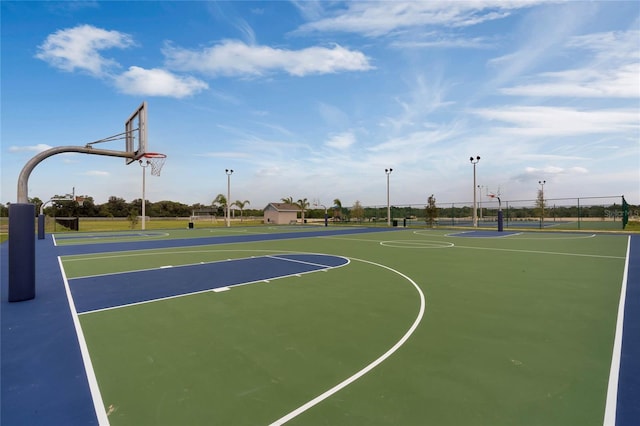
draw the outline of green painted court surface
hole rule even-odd
[[[285,239],[69,256],[61,258],[68,279],[86,276],[132,271],[287,253],[319,253],[347,257],[351,262],[339,268],[247,284],[219,292],[210,291],[79,315],[106,413],[111,425],[269,425],[294,412],[287,425],[602,425],[627,243],[627,236],[581,234],[525,233],[497,238],[469,238],[451,231],[401,231]],[[107,243],[109,234],[66,240],[73,244]],[[305,404],[348,379],[354,380],[306,409]],[[275,233],[266,227],[228,230],[224,233]],[[183,238],[180,231],[167,231],[161,238]],[[190,267],[183,266],[185,279],[189,279]],[[369,367],[357,380],[353,376]]]

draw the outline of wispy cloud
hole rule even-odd
[[[106,171],[95,170],[91,170],[80,174],[83,174],[81,175],[90,176],[104,177],[108,177],[112,174]]]
[[[201,157],[216,158],[246,158],[250,156],[247,152],[238,152],[228,151],[226,152],[209,152],[197,154],[195,155]]]
[[[495,127],[499,132],[515,135],[542,136],[551,136],[574,135],[618,132],[623,133],[640,127],[638,120],[637,110],[581,110],[558,107],[543,107],[509,106],[509,107],[477,109],[472,112],[484,118],[511,124],[511,127]]]
[[[41,152],[52,148],[52,146],[45,144],[36,144],[38,145],[24,146],[10,146],[8,150],[10,151],[8,152]]]
[[[260,76],[270,72],[284,71],[290,75],[301,77],[312,74],[323,74],[347,71],[366,71],[373,68],[368,59],[362,52],[350,50],[337,44],[329,48],[316,46],[298,50],[292,50],[273,48],[268,46],[250,45],[238,40],[225,40],[213,46],[198,50],[193,50],[177,47],[167,42],[163,50],[168,68],[180,71],[197,72],[212,76]]]
[[[356,141],[354,134],[350,132],[339,133],[341,134],[332,135],[325,143],[325,145],[330,148],[334,148],[340,150],[345,150],[352,146]]]
[[[296,32],[345,32],[356,33],[370,37],[377,37],[412,28],[430,26],[465,27],[503,18],[509,15],[511,10],[530,7],[541,1],[527,1],[509,2],[497,0],[492,1],[464,2],[429,2],[425,1],[405,2],[401,1],[387,2],[354,2],[340,3],[336,6],[328,2],[322,17],[302,25]],[[314,4],[314,8],[306,7],[301,7],[299,2],[300,10],[305,12],[306,16],[312,18],[319,15],[318,4]]]
[[[413,49],[438,48],[457,49],[484,49],[493,47],[495,42],[483,37],[466,38],[453,35],[434,35],[433,38],[426,37],[421,40],[411,39],[413,40],[400,40],[391,42],[390,46],[395,48],[406,49],[404,48]]]
[[[640,39],[640,31],[629,31],[627,32],[613,32],[593,34],[574,37],[567,42],[566,49],[588,50],[592,53],[591,61],[583,67],[561,71],[541,73],[537,76],[530,77],[528,83],[500,89],[502,93],[509,95],[553,97],[634,98],[640,98],[640,51],[637,44]]]

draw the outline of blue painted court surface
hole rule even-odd
[[[306,254],[284,254],[275,256],[263,256],[175,267],[169,266],[157,269],[117,274],[112,274],[69,280],[77,312],[80,313],[195,293],[204,291],[274,279],[299,274],[315,272],[344,265],[349,262],[345,258],[333,256]]]
[[[215,237],[189,240],[165,240],[122,243],[118,242],[81,246],[54,246],[51,239],[37,241],[37,296],[34,300],[17,303],[7,303],[7,243],[0,245],[2,289],[1,322],[1,425],[92,425],[98,423],[66,293],[58,262],[58,256],[78,254],[231,243],[236,242],[394,231],[399,229],[359,228],[333,231]],[[181,266],[166,265],[162,268],[118,274],[99,275],[68,280],[77,312],[82,313],[163,298],[280,278],[297,274],[320,273],[324,270],[344,266],[349,260],[338,256],[287,253]],[[615,426],[632,426],[640,424],[640,305],[640,237],[634,235],[631,239],[622,345]],[[448,234],[458,238],[503,238],[517,232],[470,231]]]

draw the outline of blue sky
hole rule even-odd
[[[508,2],[503,0],[466,2],[317,2],[313,1],[217,2],[2,2],[1,152],[2,176],[1,202],[15,202],[17,178],[24,164],[40,150],[63,145],[80,145],[123,132],[125,119],[146,99],[149,110],[149,151],[168,154],[161,178],[146,177],[146,193],[149,200],[208,204],[228,187],[225,169],[232,169],[231,200],[249,200],[253,209],[288,196],[329,205],[338,197],[344,205],[386,205],[386,168],[394,168],[389,178],[392,205],[423,204],[432,193],[439,203],[473,200],[473,167],[468,158],[479,155],[476,184],[509,200],[535,199],[542,179],[546,198],[624,195],[630,203],[640,204],[640,2]],[[131,201],[142,196],[142,167],[117,158],[81,154],[58,154],[40,163],[29,177],[29,196],[44,199],[76,190],[103,204],[111,194]],[[122,151],[124,143],[116,140],[98,148]]]

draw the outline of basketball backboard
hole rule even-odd
[[[126,158],[126,164],[129,164],[139,159],[147,150],[147,104],[145,100],[130,116],[126,121],[125,124],[126,151],[136,154],[133,158]]]

